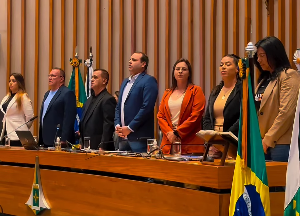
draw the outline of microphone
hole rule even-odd
[[[57,138],[57,132],[58,132],[60,128],[60,124],[57,125],[55,136],[54,139],[54,146],[52,147],[55,147],[55,143]]]
[[[148,137],[139,137],[141,138],[137,138],[137,140],[143,140],[152,139],[154,138]]]
[[[8,135],[14,132],[18,129],[26,124],[28,124],[30,122],[35,120],[38,116],[35,116],[33,117],[26,122],[21,125],[12,131],[8,133],[8,134],[3,137],[4,139],[8,137]]]

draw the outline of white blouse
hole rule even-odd
[[[173,129],[175,129],[177,128],[180,115],[181,107],[185,94],[181,94],[183,95],[179,98],[175,100],[170,97],[168,103],[169,109],[170,109],[172,125],[173,125]]]

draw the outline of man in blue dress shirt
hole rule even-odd
[[[45,147],[49,147],[54,146],[55,139],[57,136],[61,138],[62,145],[66,145],[66,141],[73,143],[75,142],[75,137],[74,126],[76,114],[76,98],[74,92],[69,89],[64,85],[65,81],[65,72],[59,68],[55,68],[51,70],[48,76],[49,78],[49,84],[50,90],[46,92],[42,104],[40,114],[39,142],[40,145],[45,145]],[[57,125],[61,126],[58,129]]]

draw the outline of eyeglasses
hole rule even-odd
[[[49,74],[48,76],[49,78],[52,77],[53,78],[58,77],[58,75]],[[59,77],[64,77],[60,75]]]
[[[188,68],[182,67],[183,68],[177,67],[174,69],[177,71],[183,70],[181,71],[188,71]]]

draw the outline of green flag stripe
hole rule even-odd
[[[83,104],[85,103],[87,99],[86,96],[84,84],[82,78],[80,71],[80,69],[78,69],[79,77],[78,75],[79,79],[79,95],[78,102],[82,103]],[[70,80],[68,86],[69,89],[75,92],[75,69],[73,69]]]
[[[289,204],[286,208],[284,212],[284,216],[295,216],[297,212],[299,215],[300,211],[300,190],[299,188],[291,202]]]
[[[248,99],[247,110],[243,110],[241,105],[240,119],[239,122],[239,138],[238,153],[242,159],[242,125],[244,124],[242,116],[244,115],[248,115],[246,124],[248,124],[247,131],[248,129],[247,144],[247,166],[256,174],[257,178],[261,180],[264,185],[268,186],[268,183],[266,169],[265,158],[262,145],[262,141],[259,126],[256,110],[255,106],[250,74],[245,78],[249,80],[243,80],[243,82],[248,81]],[[249,68],[248,60],[243,59],[243,63],[247,65],[247,68]]]
[[[254,97],[252,93],[251,78],[248,79],[249,91],[249,117],[250,121],[247,122],[249,122],[248,127],[250,131],[248,138],[248,142],[250,142],[250,145],[248,145],[248,160],[249,167],[264,184],[268,186],[268,182],[266,168],[265,156],[263,151],[262,140],[260,132],[259,125],[254,101]]]

